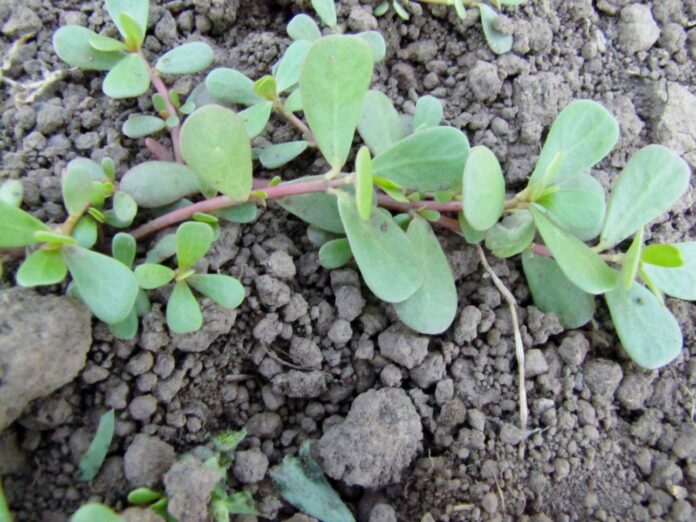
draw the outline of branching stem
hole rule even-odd
[[[273,108],[277,114],[287,121],[290,125],[300,132],[305,140],[309,142],[310,146],[315,147],[316,145],[316,139],[314,135],[307,125],[299,118],[291,112],[286,110],[281,100],[277,99],[273,104]]]
[[[169,90],[159,75],[145,59],[150,79],[153,85],[159,94],[164,98],[167,111],[171,116],[178,116],[178,111],[174,106],[170,98]],[[174,156],[177,163],[184,163],[181,153],[180,137],[181,129],[181,125],[180,123],[169,129],[172,142],[172,147],[174,151]]]

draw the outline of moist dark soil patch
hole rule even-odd
[[[142,334],[133,342],[114,341],[103,324],[93,323],[93,344],[81,376],[48,397],[33,402],[31,410],[0,435],[0,469],[9,503],[20,521],[63,521],[89,498],[123,509],[129,485],[123,457],[138,434],[150,435],[184,453],[208,441],[213,432],[246,426],[250,433],[241,449],[259,449],[274,466],[307,439],[318,439],[348,412],[356,396],[370,389],[401,388],[408,394],[422,421],[424,437],[419,455],[397,483],[374,492],[334,483],[360,520],[441,521],[480,520],[693,520],[696,501],[696,309],[692,303],[668,301],[684,332],[684,353],[666,369],[647,373],[622,354],[607,313],[601,306],[594,323],[578,331],[564,331],[556,319],[533,308],[518,261],[493,261],[493,268],[519,300],[528,362],[526,385],[531,409],[529,437],[517,431],[516,367],[509,311],[470,247],[448,232],[440,234],[457,280],[460,316],[446,333],[426,340],[429,355],[412,370],[385,357],[378,335],[399,322],[392,311],[361,285],[356,268],[327,272],[319,266],[316,249],[307,241],[306,226],[272,204],[252,225],[225,225],[220,242],[205,262],[242,280],[249,296],[235,313],[206,305],[203,331],[187,336],[169,336],[159,304],[144,320]],[[432,94],[445,102],[445,122],[466,132],[471,143],[489,146],[500,159],[510,188],[519,188],[533,168],[545,130],[560,110],[574,98],[592,98],[611,109],[621,124],[620,145],[592,173],[608,188],[630,154],[649,142],[669,145],[695,165],[694,126],[680,133],[680,120],[696,122],[696,2],[675,0],[647,2],[661,35],[649,49],[634,52],[650,31],[630,31],[621,20],[629,0],[530,1],[528,6],[507,10],[516,35],[513,52],[497,57],[485,45],[474,10],[463,22],[444,8],[426,9],[407,24],[392,16],[376,19],[366,2],[341,0],[338,19],[352,31],[380,28],[388,43],[387,59],[377,66],[374,85],[388,94],[400,111],[412,113],[418,96]],[[31,105],[14,106],[9,86],[2,95],[1,178],[18,178],[24,184],[26,208],[45,221],[62,221],[60,171],[75,156],[113,157],[120,173],[148,157],[138,142],[121,136],[120,125],[132,111],[150,109],[149,98],[116,102],[101,94],[101,75],[71,71]],[[153,56],[183,41],[203,39],[216,49],[216,66],[232,66],[256,78],[267,73],[289,43],[283,29],[300,4],[291,1],[185,0],[153,2],[146,48]],[[35,32],[5,76],[23,82],[39,79],[43,71],[65,68],[52,51],[51,34],[60,24],[78,23],[99,31],[109,24],[99,1],[0,0],[1,48],[5,51],[22,33]],[[91,483],[75,482],[76,466],[102,413],[110,407],[117,410],[116,436],[102,471]],[[652,227],[652,237],[670,242],[696,239],[693,187],[675,212],[661,217]],[[295,511],[280,499],[267,476],[246,486],[231,473],[231,487],[250,491],[269,520],[285,520]],[[285,179],[322,171],[322,160],[308,154],[281,173]],[[262,136],[275,143],[294,139],[292,128],[276,122]],[[173,88],[186,95],[202,78],[183,78]],[[8,265],[0,289],[12,287],[13,265]]]

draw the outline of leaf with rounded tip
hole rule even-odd
[[[696,300],[696,241],[679,243],[671,245],[679,250],[683,263],[680,267],[668,268],[646,263],[642,267],[644,271],[661,291],[670,296],[686,300]]]
[[[369,150],[365,145],[359,149],[356,157],[355,166],[355,191],[356,203],[359,216],[364,220],[368,220],[373,209],[374,190],[373,181],[371,158]]]
[[[128,28],[124,26],[121,17],[121,13],[126,12],[140,28],[143,33],[147,30],[149,11],[149,0],[106,0],[106,5],[107,11],[123,37],[127,37],[129,34]]]
[[[127,498],[128,502],[135,505],[148,505],[162,498],[162,494],[161,494],[146,487],[141,487],[133,490],[128,493]]]
[[[181,130],[181,152],[186,162],[204,184],[209,186],[235,200],[242,201],[247,199],[252,189],[252,162],[250,141],[242,118],[231,110],[218,106],[211,105],[198,109],[187,118]]]
[[[130,195],[141,208],[156,208],[173,203],[188,195],[200,192],[200,183],[195,173],[189,167],[177,163],[160,161],[150,161],[138,165],[127,172],[120,182],[120,190]]]
[[[118,323],[110,324],[109,323],[108,328],[111,333],[116,339],[125,340],[131,340],[137,335],[139,324],[138,315],[135,307],[124,320]]]
[[[329,270],[339,268],[347,264],[353,257],[349,242],[346,238],[338,238],[326,241],[326,242],[320,246],[319,253],[319,261],[322,267]]]
[[[584,243],[567,232],[563,230],[548,217],[541,208],[535,204],[530,207],[534,222],[542,238],[566,276],[581,289],[592,294],[599,294],[607,292],[616,286],[617,282],[614,272],[599,255]]]
[[[83,301],[96,317],[107,323],[117,323],[125,319],[133,308],[138,290],[138,284],[134,274],[124,265],[111,257],[76,246],[64,246],[64,258],[79,293]]]
[[[441,101],[434,97],[429,95],[418,98],[413,119],[413,127],[416,132],[423,127],[435,127],[439,125],[442,120],[444,110]]]
[[[81,214],[90,205],[92,196],[92,179],[88,171],[74,165],[70,168],[68,168],[62,178],[62,195],[64,204],[69,214],[74,215]]]
[[[112,441],[115,427],[115,410],[111,409],[100,417],[99,423],[95,434],[87,450],[79,461],[79,471],[76,478],[79,481],[91,481],[98,473],[105,459]]]
[[[365,31],[357,34],[357,36],[365,40],[371,48],[373,61],[375,64],[380,62],[386,57],[386,43],[381,33],[377,31]]]
[[[254,83],[253,88],[255,93],[259,95],[263,99],[269,101],[274,101],[277,95],[277,83],[275,77],[271,75],[265,75]],[[278,64],[276,64],[273,69],[273,74],[277,74]]]
[[[239,116],[243,120],[248,138],[252,139],[262,133],[269,121],[273,105],[273,103],[269,101],[264,101],[248,108],[240,112]]]
[[[613,115],[600,104],[591,100],[575,100],[562,110],[553,123],[549,132],[534,170],[529,181],[530,186],[541,181],[559,153],[560,161],[557,165],[555,176],[548,181],[552,183],[554,178],[561,178],[585,172],[600,161],[612,150],[618,139],[619,127]]]
[[[85,27],[74,25],[67,25],[58,29],[53,37],[53,46],[59,58],[70,65],[85,70],[109,71],[114,67],[127,55],[121,51],[104,52],[96,49],[90,45],[91,40],[99,35]]]
[[[48,227],[28,213],[12,205],[0,200],[0,248],[10,248],[27,246],[39,242],[33,234],[38,231],[49,231]]]
[[[176,253],[176,233],[169,233],[160,238],[155,245],[148,252],[145,259],[145,263],[159,263],[175,255]]]
[[[606,217],[600,239],[600,244],[606,248],[611,248],[640,228],[670,209],[686,191],[689,186],[690,168],[684,160],[668,148],[658,145],[648,145],[633,155],[614,184],[609,201]]]
[[[684,265],[684,259],[681,252],[676,246],[669,244],[653,244],[645,247],[642,252],[641,259],[642,262],[666,268],[677,268]]]
[[[585,173],[577,173],[556,180],[558,189],[541,196],[536,202],[547,209],[557,222],[578,238],[584,241],[588,241],[595,238],[600,233],[604,221],[606,206],[604,189],[600,183],[590,175]]]
[[[123,125],[122,130],[123,134],[131,138],[139,138],[147,136],[164,129],[166,125],[164,120],[155,116],[139,114],[131,114]]]
[[[332,233],[312,225],[307,226],[307,236],[310,243],[316,247],[321,248],[325,244],[335,239],[339,239],[342,237],[337,234]]]
[[[338,209],[336,196],[325,192],[316,192],[281,198],[275,200],[280,206],[290,213],[308,223],[316,226],[324,230],[338,234],[344,234],[344,229]],[[310,181],[320,179],[320,176],[307,176],[294,180],[291,183]]]
[[[16,276],[17,284],[24,287],[31,287],[56,284],[62,282],[65,278],[67,274],[67,267],[63,259],[61,249],[55,249],[48,250],[44,249],[39,249],[34,252],[24,260],[19,269]]]
[[[296,158],[306,150],[309,144],[305,141],[293,141],[284,143],[271,145],[263,149],[260,154],[259,159],[262,165],[268,169],[276,169],[286,164]]]
[[[416,217],[411,222],[408,227],[407,233],[416,254],[422,258],[420,264],[423,268],[423,283],[414,294],[404,301],[395,304],[394,308],[400,320],[408,327],[420,333],[433,335],[444,332],[453,323],[457,310],[457,294],[453,275],[448,261],[437,238],[427,221]]]
[[[113,209],[116,219],[121,223],[127,224],[126,226],[131,224],[137,213],[137,204],[133,198],[126,192],[122,191],[118,191],[114,194],[113,201]]]
[[[124,32],[124,39],[127,45],[131,50],[140,49],[145,37],[145,28],[141,26],[137,20],[128,12],[122,11],[119,15],[119,24]]]
[[[207,75],[205,82],[207,90],[216,98],[228,103],[241,104],[250,106],[266,100],[258,95],[253,88],[254,82],[242,73],[232,69],[226,68],[216,68]]]
[[[313,7],[322,21],[330,27],[334,27],[337,23],[336,11],[335,9],[334,0],[311,0]]]
[[[127,47],[125,43],[119,40],[109,37],[97,34],[89,40],[89,43],[92,48],[99,51],[109,52],[118,51],[125,51]]]
[[[474,228],[481,231],[487,230],[495,225],[503,213],[505,198],[505,182],[500,165],[494,153],[485,146],[476,146],[469,151],[464,170],[462,183],[463,191],[463,211],[467,222]]]
[[[77,512],[74,513],[69,522],[92,522],[96,521],[103,522],[124,522],[123,519],[107,506],[97,503],[88,503],[79,508]]]
[[[54,245],[77,245],[77,240],[70,236],[66,235],[61,232],[56,232],[52,230],[47,231],[35,231],[34,236],[38,242]]]
[[[146,92],[150,86],[150,81],[148,67],[141,55],[137,54],[130,54],[124,58],[112,69],[109,72],[104,80],[102,88],[106,95],[116,99],[136,97]]]
[[[258,213],[258,208],[256,204],[252,203],[237,205],[215,211],[214,214],[220,218],[235,223],[249,223],[256,220]]]
[[[207,223],[193,222],[187,222],[179,226],[176,233],[177,249],[177,260],[180,271],[186,270],[192,266],[206,254],[211,245],[214,240],[214,234],[212,229]]]
[[[245,296],[245,292],[244,288],[236,278],[230,276],[219,274],[204,274],[200,275],[196,274],[186,279],[189,285],[202,294],[214,301],[221,306],[228,309],[237,308],[242,302]]]
[[[486,237],[486,233],[475,229],[467,222],[463,212],[460,212],[458,216],[458,220],[461,232],[467,243],[472,244],[478,244]],[[490,229],[488,232],[490,233]]]
[[[405,233],[394,221],[390,214],[382,208],[372,212],[369,220],[365,221],[360,218],[353,196],[342,192],[338,197],[339,212],[354,256],[366,284],[375,295],[385,301],[393,303],[404,301],[416,292],[422,283],[424,267],[422,266],[420,257],[414,254],[414,247]]]
[[[306,40],[313,41],[319,39],[321,36],[321,32],[315,21],[307,15],[303,14],[299,14],[292,18],[288,24],[287,29],[287,34],[294,40]]]
[[[67,166],[67,170],[78,169],[87,171],[90,175],[92,181],[99,182],[104,182],[109,180],[102,167],[100,164],[90,159],[82,157],[78,157],[70,161]]]
[[[200,306],[187,283],[183,281],[176,283],[176,284],[167,304],[166,313],[166,320],[169,327],[173,333],[182,334],[197,331],[202,326],[202,316]]]
[[[123,232],[119,232],[112,238],[112,256],[123,264],[129,268],[132,266],[136,253],[136,240],[132,235]]]
[[[179,46],[169,51],[159,58],[154,67],[161,73],[166,74],[188,74],[200,72],[209,67],[213,61],[213,50],[209,45],[203,42],[191,42]]]
[[[503,258],[509,258],[524,251],[532,242],[534,238],[536,230],[531,213],[527,209],[522,209],[505,216],[503,220],[495,225],[486,232],[485,239],[485,245],[496,257]]]
[[[76,240],[78,245],[85,248],[91,248],[95,245],[98,238],[98,228],[96,220],[92,216],[86,215],[79,220],[73,229],[71,236]]]
[[[136,267],[134,272],[139,284],[140,288],[147,290],[155,289],[164,286],[173,280],[176,274],[173,269],[160,264],[146,263]]]
[[[361,115],[358,124],[358,130],[364,142],[368,145],[375,156],[379,155],[401,140],[405,135],[400,117],[389,98],[382,91],[369,90],[365,96]]]
[[[301,70],[312,42],[308,40],[298,40],[289,46],[279,63],[275,76],[277,84],[276,89],[276,93],[281,93],[294,86],[299,82]]]
[[[663,305],[655,295],[643,286],[637,283],[627,290],[621,285],[617,285],[615,289],[605,294],[605,298],[615,327],[623,347],[634,362],[645,369],[656,369],[666,365],[675,359],[681,351],[683,343],[682,334],[678,323],[667,307]]]
[[[529,250],[522,255],[522,264],[525,275],[535,306],[544,312],[556,314],[564,328],[578,328],[589,322],[594,314],[595,308],[595,301],[594,296],[583,291],[571,282],[552,258],[534,254]]]
[[[499,31],[496,27],[496,20],[498,16],[494,9],[487,5],[479,2],[477,6],[480,12],[480,17],[485,38],[490,49],[497,54],[503,54],[508,52],[512,49],[513,43],[513,36],[509,34],[505,34]]]
[[[643,229],[641,228],[636,233],[630,247],[627,251],[623,259],[621,266],[621,281],[625,289],[630,289],[639,271],[641,260],[641,254],[643,246]]]
[[[288,95],[286,99],[284,107],[289,112],[299,112],[303,110],[303,103],[301,93],[298,87]]]
[[[373,71],[372,52],[368,44],[358,36],[332,35],[320,39],[313,43],[307,55],[300,77],[300,89],[304,105],[305,116],[316,138],[319,149],[331,166],[337,169],[344,165],[349,154],[358,120],[362,110],[363,100],[369,86]]]
[[[375,157],[373,161],[373,172],[375,176],[389,179],[408,189],[428,192],[445,190],[460,186],[463,172],[469,151],[469,144],[465,135],[460,131],[451,127],[436,127],[426,129],[406,137]]]
[[[4,182],[0,187],[0,202],[3,202],[7,204],[19,208],[23,199],[23,186],[21,181],[12,179]]]

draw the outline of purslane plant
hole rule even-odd
[[[442,334],[454,321],[457,309],[456,286],[447,259],[431,226],[437,224],[462,235],[470,243],[483,244],[500,259],[520,254],[534,302],[542,311],[555,313],[567,328],[584,326],[595,312],[595,295],[603,295],[624,348],[636,363],[646,368],[659,368],[677,357],[683,344],[678,324],[663,302],[663,294],[684,299],[696,299],[696,249],[693,242],[670,245],[643,245],[643,228],[678,201],[687,188],[691,169],[680,157],[660,145],[650,145],[635,153],[617,179],[607,204],[603,188],[588,171],[611,151],[618,138],[618,126],[612,115],[598,103],[582,99],[567,106],[554,122],[526,188],[508,199],[501,166],[492,152],[482,145],[471,148],[464,133],[442,124],[442,104],[430,95],[419,99],[413,116],[400,116],[386,95],[370,88],[378,39],[361,35],[330,34],[323,37],[311,18],[301,15],[291,20],[289,33],[306,47],[299,58],[287,51],[273,74],[255,82],[235,70],[213,71],[188,100],[197,108],[189,115],[176,113],[183,123],[172,136],[174,155],[156,141],[148,145],[158,159],[133,167],[117,183],[108,165],[105,177],[71,174],[77,166],[68,166],[64,184],[69,223],[51,230],[8,202],[1,205],[0,247],[19,247],[42,243],[41,254],[17,275],[19,284],[49,284],[65,278],[64,263],[73,274],[75,290],[99,318],[122,327],[121,336],[135,335],[141,290],[175,282],[166,311],[170,328],[179,333],[200,327],[200,314],[191,287],[224,305],[237,306],[242,297],[241,285],[232,280],[223,285],[203,283],[206,277],[190,270],[209,247],[220,219],[245,222],[255,219],[255,205],[272,200],[310,225],[306,234],[319,248],[320,263],[332,269],[354,261],[370,291],[392,305],[402,322],[419,333]],[[152,220],[114,238],[114,251],[128,249],[120,262],[80,246],[72,227],[87,214],[99,223],[101,199],[95,202],[91,191],[100,182],[108,194],[128,194],[142,211],[156,214]],[[328,164],[326,174],[287,181],[254,179],[254,160],[271,169],[285,164],[308,147],[316,147]],[[268,108],[299,130],[304,139],[256,150],[250,138],[266,126]],[[145,264],[130,270],[135,254],[134,241],[186,220],[177,233],[164,236],[147,255]],[[252,133],[248,119],[235,108],[263,106],[263,117]],[[314,3],[329,26],[336,25],[332,2]],[[282,63],[292,54],[291,80],[283,80]],[[117,304],[105,314],[95,293]],[[161,78],[155,85],[163,99],[172,100]],[[356,129],[365,144],[351,157]],[[176,271],[160,264],[177,253]],[[102,276],[104,263],[119,267]],[[619,248],[629,236],[634,240],[627,250]],[[77,164],[96,172],[95,166],[82,160]],[[81,270],[99,273],[91,278],[81,275]]]

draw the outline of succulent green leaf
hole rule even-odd
[[[311,0],[313,7],[322,21],[330,27],[336,26],[337,22],[336,12],[334,2],[334,0]]]
[[[684,242],[671,245],[679,250],[683,261],[683,265],[673,268],[669,268],[652,264],[643,264],[643,269],[645,273],[660,290],[666,294],[680,299],[689,300],[696,300],[696,242]]]
[[[286,454],[281,464],[272,468],[269,473],[282,497],[301,511],[322,521],[341,522],[355,522],[354,517],[331,486],[325,477],[319,465],[311,456],[309,442],[305,442],[300,448],[297,458]]]
[[[155,289],[164,286],[173,280],[176,274],[172,269],[160,264],[150,263],[146,263],[136,267],[134,272],[139,284],[140,288],[147,290]]]
[[[39,242],[55,245],[73,245],[77,244],[77,240],[72,237],[59,232],[49,231],[38,231],[34,233],[35,239]]]
[[[614,290],[604,295],[615,327],[624,348],[633,361],[640,366],[647,369],[656,369],[666,365],[675,359],[681,351],[683,342],[682,335],[678,322],[670,312],[653,293],[640,284],[636,283],[627,291],[622,285],[617,285]]]
[[[114,337],[121,340],[131,340],[137,335],[139,324],[138,315],[134,307],[126,318],[121,322],[107,325],[109,330]]]
[[[126,192],[122,191],[118,191],[114,194],[113,203],[113,208],[116,218],[121,222],[131,224],[137,213],[137,204],[133,198]]]
[[[76,287],[83,301],[96,317],[107,323],[118,323],[127,317],[133,307],[138,291],[138,284],[134,274],[124,265],[111,257],[76,246],[64,246],[64,259],[72,276]]]
[[[177,245],[176,234],[171,233],[165,235],[159,239],[153,248],[148,251],[145,261],[147,263],[160,263],[176,254],[176,247]]]
[[[373,182],[371,156],[368,148],[364,146],[359,149],[356,157],[355,172],[355,191],[356,203],[359,216],[364,220],[368,220],[373,208],[374,191]]]
[[[141,487],[133,490],[128,493],[127,499],[130,504],[137,505],[148,505],[162,498],[162,494],[159,493],[149,488],[145,487]]]
[[[509,52],[513,45],[513,36],[499,31],[496,27],[496,21],[498,14],[489,6],[483,3],[476,3],[480,13],[480,17],[485,38],[491,50],[497,54],[503,54]]]
[[[196,222],[188,222],[179,226],[176,234],[177,240],[177,258],[179,269],[182,271],[186,270],[192,266],[206,254],[211,245],[214,240],[213,230],[208,224]]]
[[[323,192],[317,192],[282,198],[277,199],[276,202],[287,211],[306,222],[327,231],[339,234],[343,234],[344,230],[340,215],[339,215],[336,196]],[[297,182],[308,181],[315,178],[309,177],[304,177],[294,180]]]
[[[140,49],[145,37],[145,28],[141,26],[137,20],[128,12],[122,11],[119,15],[119,27],[123,29],[124,34],[124,38],[128,47],[132,50]]]
[[[506,216],[500,223],[498,223],[486,232],[486,239],[485,244],[488,249],[492,251],[495,256],[501,258],[509,258],[524,251],[532,242],[534,238],[536,230],[531,213],[527,210],[523,209]]]
[[[461,180],[469,150],[468,140],[462,132],[452,127],[435,127],[422,130],[401,140],[373,159],[373,172],[375,176],[387,178],[406,188],[426,192],[445,190],[460,186]]]
[[[567,328],[578,328],[589,322],[594,314],[595,308],[595,301],[594,296],[583,291],[570,281],[563,272],[556,261],[548,257],[534,254],[529,250],[522,255],[522,265],[535,306],[545,313],[553,313],[558,317],[562,325]]]
[[[601,184],[589,174],[583,173],[577,173],[557,179],[557,190],[549,192],[538,199],[537,203],[547,209],[557,222],[581,240],[588,241],[598,236],[601,230],[604,221],[606,206],[604,190]]]
[[[67,267],[62,257],[62,253],[60,249],[50,249],[52,250],[39,249],[27,257],[21,265],[16,276],[17,284],[24,287],[31,287],[55,284],[62,282],[65,278],[67,274]]]
[[[460,212],[458,218],[459,223],[462,234],[466,241],[470,244],[477,244],[481,242],[486,235],[486,233],[475,229],[467,222],[463,212]]]
[[[79,508],[77,512],[71,517],[70,522],[92,522],[96,521],[103,522],[124,522],[123,518],[118,515],[108,507],[102,504],[94,503],[88,503]]]
[[[123,125],[122,130],[123,134],[131,138],[139,138],[150,135],[165,128],[165,121],[158,117],[154,116],[138,114],[131,114]]]
[[[171,162],[157,161],[150,161],[138,165],[127,172],[122,179],[120,185],[120,190],[130,195],[141,208],[155,208],[167,205],[175,202],[186,196],[200,191],[200,183],[196,174],[189,168],[183,165]]]
[[[414,218],[408,226],[407,234],[414,248],[415,253],[421,257],[420,263],[423,268],[423,282],[419,289],[410,297],[404,301],[393,305],[400,320],[408,327],[418,332],[432,335],[444,332],[452,323],[457,311],[457,294],[453,275],[447,259],[437,238],[426,220],[419,218]]]
[[[229,109],[212,105],[208,105],[197,110],[188,117],[181,130],[181,149],[183,157],[202,182],[233,199],[240,201],[246,200],[252,188],[252,169],[251,146],[242,118]]]
[[[395,11],[400,18],[405,21],[409,20],[410,16],[409,14],[404,7],[400,4],[398,0],[392,0],[392,5]]]
[[[463,175],[463,209],[466,220],[473,228],[482,231],[487,230],[497,223],[503,212],[505,197],[505,182],[500,165],[494,153],[485,146],[476,146],[471,149],[467,158]]]
[[[610,291],[617,283],[615,273],[600,256],[584,243],[567,232],[563,230],[549,218],[545,214],[541,207],[534,205],[530,208],[536,226],[543,239],[566,276],[581,289],[592,294],[599,294]]]
[[[388,11],[389,7],[389,0],[383,0],[380,4],[375,7],[373,12],[375,16],[383,16]]]
[[[28,213],[12,205],[0,200],[0,248],[10,248],[27,246],[38,242],[34,234],[39,231],[49,231],[48,227]]]
[[[466,18],[466,9],[463,4],[462,0],[454,0],[454,6],[458,17],[462,20]]]
[[[260,513],[256,507],[252,495],[246,491],[240,491],[224,497],[218,501],[223,503],[228,517],[224,520],[229,520],[229,515],[235,514],[250,515],[260,515]]]
[[[441,101],[429,94],[418,99],[413,119],[413,127],[416,131],[424,127],[435,127],[439,125],[443,117],[444,109]]]
[[[684,265],[684,259],[681,252],[676,246],[668,244],[653,244],[645,247],[642,252],[641,260],[642,262],[666,268],[677,268]]]
[[[78,169],[88,171],[93,182],[106,182],[111,180],[107,175],[102,165],[90,159],[82,157],[78,157],[70,161],[67,166],[67,170]]]
[[[135,22],[136,22],[143,32],[147,29],[149,10],[149,1],[145,0],[106,0],[106,7],[110,17],[117,26],[121,34],[124,38],[128,36],[128,32],[122,23],[121,16],[122,11],[128,13]]]
[[[190,42],[177,47],[169,51],[159,58],[154,67],[161,73],[166,74],[188,74],[200,72],[209,67],[213,61],[213,51],[211,47],[203,42]]]
[[[318,39],[322,36],[319,28],[315,21],[310,17],[304,14],[299,14],[292,18],[287,27],[287,32],[291,39],[296,40],[306,40],[313,41]]]
[[[289,112],[299,112],[303,110],[303,103],[301,93],[298,87],[288,95],[285,102],[284,108]]]
[[[58,29],[53,37],[53,46],[58,56],[65,62],[72,66],[85,70],[109,71],[114,67],[127,55],[121,51],[104,52],[96,49],[90,45],[91,40],[99,35],[84,27],[73,25],[67,25]]]
[[[98,51],[110,52],[119,51],[125,51],[127,47],[125,43],[119,40],[109,37],[97,34],[89,40],[89,43],[92,48]]]
[[[540,182],[559,153],[561,158],[555,174],[555,178],[563,178],[586,171],[597,163],[609,153],[617,142],[619,134],[619,128],[614,116],[600,104],[590,100],[576,100],[563,109],[552,125],[533,173],[530,178],[529,185]]]
[[[386,55],[386,43],[381,33],[377,31],[367,31],[356,34],[357,36],[365,40],[371,48],[373,61],[374,63],[378,63],[382,61]]]
[[[322,267],[329,270],[339,268],[347,264],[353,257],[348,240],[345,238],[336,238],[338,239],[329,240],[320,246],[319,253],[319,260]]]
[[[148,67],[141,55],[137,54],[129,54],[110,70],[103,83],[103,91],[106,95],[116,99],[125,98],[136,97],[146,92],[150,86],[150,81]]]
[[[83,213],[91,202],[92,192],[92,180],[89,172],[81,168],[73,167],[66,170],[62,180],[62,194],[64,204],[70,215],[75,215]]]
[[[230,276],[219,274],[205,274],[201,275],[194,275],[187,279],[188,284],[196,290],[225,308],[237,308],[242,302],[245,296],[245,292],[244,288],[236,278]]]
[[[643,230],[641,227],[636,233],[630,247],[625,254],[621,267],[621,278],[623,286],[626,290],[630,289],[639,271],[641,260],[641,254],[643,246]]]
[[[320,248],[325,244],[335,239],[339,239],[342,237],[337,234],[332,233],[312,225],[307,226],[307,237],[311,244],[318,248]]]
[[[363,100],[369,86],[373,71],[372,52],[368,44],[358,36],[332,35],[320,39],[313,43],[307,55],[301,74],[300,89],[304,105],[305,116],[316,138],[319,149],[332,167],[339,169],[344,165],[349,154],[356,127],[362,110]]]
[[[276,169],[286,164],[294,159],[304,152],[308,146],[308,142],[304,141],[294,141],[290,142],[271,145],[263,149],[260,154],[259,159],[262,165],[268,169]]]
[[[179,334],[189,333],[200,329],[202,322],[202,316],[199,304],[188,285],[183,281],[176,284],[167,304],[166,313],[167,324],[172,332]]]
[[[689,187],[690,169],[687,163],[675,153],[660,145],[648,145],[632,156],[615,183],[609,201],[606,218],[599,243],[606,248],[611,248],[657,217],[671,208]]]
[[[405,136],[400,117],[389,98],[382,91],[369,90],[365,96],[361,115],[358,124],[358,130],[364,142],[368,145],[375,156],[379,155],[401,140]]]
[[[256,94],[253,88],[254,82],[243,74],[235,70],[227,68],[216,68],[207,75],[205,82],[207,90],[216,98],[228,103],[240,104],[249,106],[266,100]]]
[[[253,87],[255,93],[259,95],[263,99],[269,101],[275,100],[277,96],[277,83],[275,77],[271,75],[267,75],[254,82]],[[277,67],[274,67],[274,72],[277,72]]]
[[[120,232],[115,235],[112,240],[112,253],[113,257],[129,268],[132,266],[136,253],[136,240],[129,233]]]
[[[248,138],[252,139],[261,134],[269,121],[273,105],[273,103],[269,101],[264,101],[248,108],[240,112],[239,115],[243,121]]]
[[[281,93],[296,85],[299,82],[301,70],[310,47],[312,46],[312,41],[306,40],[298,40],[289,46],[279,64],[275,76],[277,84],[276,89],[276,93]]]
[[[89,447],[80,460],[79,465],[79,471],[77,476],[77,480],[82,481],[90,481],[96,476],[104,461],[112,441],[115,424],[115,411],[112,409],[101,416],[95,435]]]
[[[253,203],[249,203],[230,207],[218,210],[214,214],[220,218],[235,223],[249,223],[256,220],[258,213],[258,209],[257,205]]]
[[[404,301],[414,294],[423,282],[423,267],[419,256],[414,254],[414,247],[405,233],[394,221],[390,214],[382,208],[372,212],[369,220],[365,221],[360,218],[354,199],[346,193],[338,195],[338,205],[341,218],[354,256],[366,284],[375,295],[385,301],[393,303]]]
[[[18,180],[11,179],[4,182],[0,187],[0,202],[3,202],[7,204],[19,208],[23,199],[23,184]]]
[[[88,214],[79,220],[74,227],[71,235],[76,240],[78,245],[84,248],[92,248],[95,244],[98,238],[98,228],[96,220]]]

